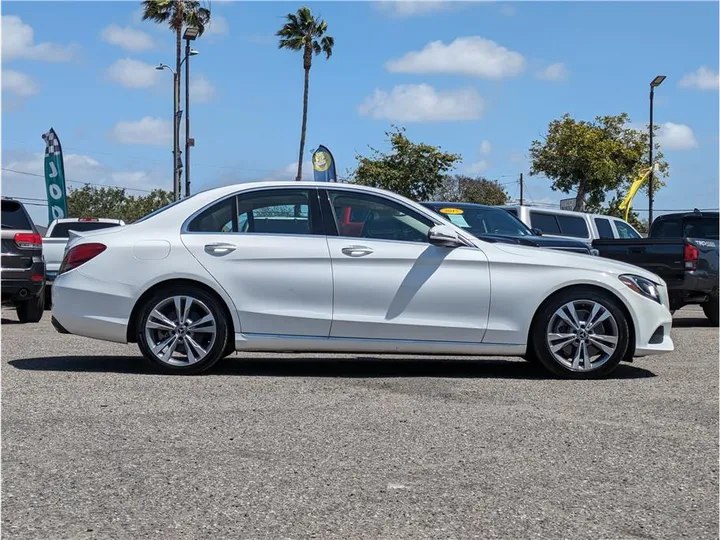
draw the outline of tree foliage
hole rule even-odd
[[[333,37],[326,35],[327,29],[327,23],[319,17],[315,17],[309,8],[302,7],[295,13],[288,13],[285,17],[285,22],[280,30],[276,32],[276,36],[280,38],[278,42],[278,48],[294,51],[302,51],[303,55],[304,80],[303,109],[300,145],[296,180],[300,181],[302,177],[302,169],[305,140],[307,128],[307,119],[309,88],[309,73],[312,66],[313,55],[317,56],[324,53],[327,60],[331,57],[335,43]]]
[[[448,171],[461,161],[461,155],[444,152],[438,147],[422,143],[413,143],[405,136],[405,129],[394,126],[395,131],[385,132],[390,139],[392,151],[387,154],[371,147],[372,157],[357,155],[358,166],[353,175],[352,181],[358,184],[385,189],[418,201],[428,200],[439,190]]]
[[[171,29],[179,36],[184,26],[197,27],[199,37],[203,34],[211,17],[211,11],[196,0],[145,0],[142,2],[143,10],[143,20],[150,20],[157,23],[167,23]]]
[[[496,181],[492,181],[481,177],[473,178],[463,175],[456,175],[454,176],[447,176],[443,181],[438,191],[434,197],[435,199],[450,202],[465,202],[488,205],[506,205],[509,199],[509,195],[503,186]]]
[[[173,194],[168,191],[157,189],[144,196],[138,196],[128,195],[125,189],[112,187],[96,187],[85,184],[82,188],[70,189],[67,199],[69,217],[91,217],[121,219],[127,223],[131,223],[152,212],[172,202]]]
[[[599,207],[605,200],[607,193],[613,191],[626,191],[630,184],[639,176],[642,169],[648,167],[649,134],[632,128],[627,113],[614,116],[598,116],[593,122],[577,121],[566,114],[560,119],[551,122],[543,142],[535,140],[530,147],[531,163],[531,175],[543,175],[552,180],[552,189],[566,193],[576,190],[575,211],[582,210],[584,206]],[[665,185],[661,178],[668,176],[668,165],[659,149],[659,145],[655,145],[654,162],[658,168],[653,184],[656,191]],[[647,183],[642,190],[647,191]]]

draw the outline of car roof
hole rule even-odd
[[[685,218],[692,217],[702,218],[703,217],[718,219],[720,216],[720,212],[716,211],[700,211],[696,212],[683,212],[664,214],[660,215],[655,218],[653,222],[662,221],[669,219]]]

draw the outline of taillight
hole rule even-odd
[[[684,248],[684,262],[685,270],[690,270],[692,271],[696,270],[699,257],[699,251],[694,245],[686,244]]]
[[[87,243],[72,247],[65,255],[58,271],[58,275],[78,267],[83,264],[89,261],[101,253],[106,250],[106,245],[99,243]]]
[[[37,233],[16,233],[14,236],[14,240],[19,249],[34,249],[42,246],[42,237]]]

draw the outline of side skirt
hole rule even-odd
[[[249,334],[235,333],[235,351],[256,352],[316,352],[339,353],[413,354],[489,356],[523,356],[526,351],[526,344],[506,344],[402,340],[312,337],[263,334]]]

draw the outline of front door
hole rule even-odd
[[[329,252],[320,217],[316,190],[305,188],[264,188],[224,199],[204,211],[192,220],[182,238],[183,243],[232,298],[239,317],[242,333],[282,336],[301,336],[328,337],[331,325],[333,284]]]
[[[470,247],[448,248],[434,246],[428,242],[428,232],[435,222],[399,202],[377,195],[330,189],[328,194],[339,234],[328,238],[334,281],[333,321],[330,336],[334,338],[363,338],[393,340],[434,341],[480,343],[487,328],[490,300],[490,278],[488,260],[480,249]],[[343,228],[343,216],[348,216],[347,207],[353,215],[363,216],[362,227]]]

